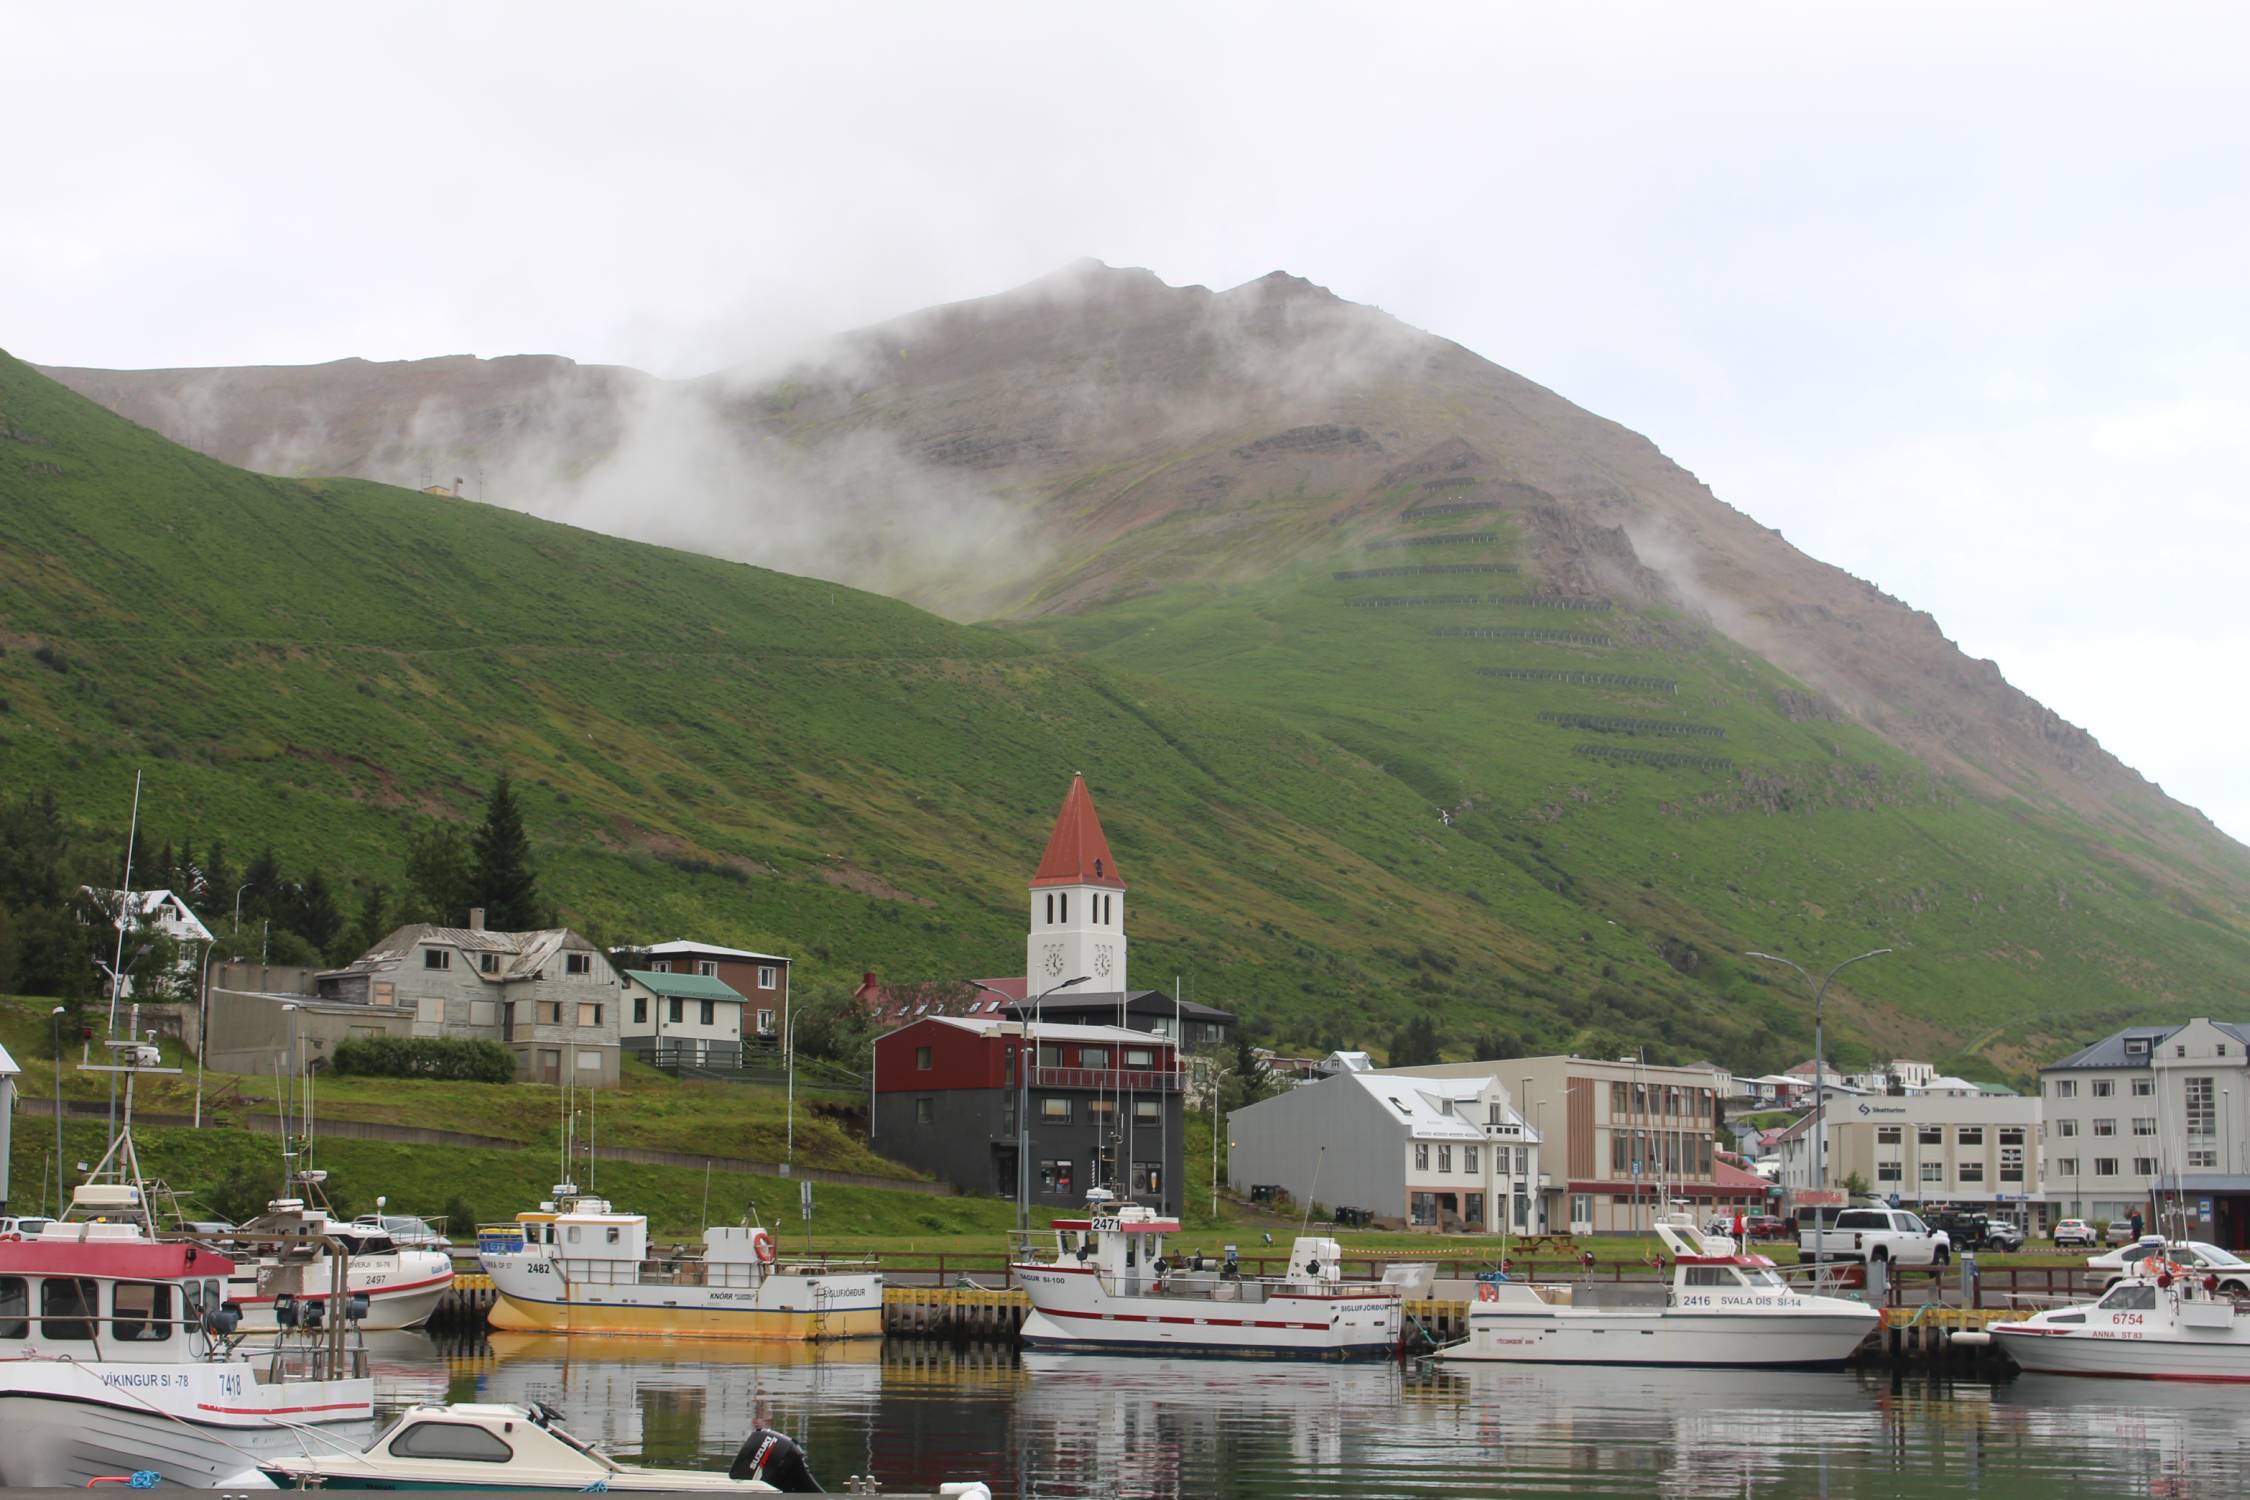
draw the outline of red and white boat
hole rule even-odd
[[[2195,1270],[2158,1253],[2136,1263],[2136,1269],[2107,1289],[2097,1301],[2047,1309],[2025,1319],[1990,1324],[1989,1337],[2025,1372],[2103,1377],[2200,1382],[2250,1383],[2250,1317],[2225,1288],[2220,1274]],[[1974,1335],[1957,1335],[1957,1341],[1973,1341]]]
[[[1341,1276],[1339,1247],[1333,1239],[1305,1235],[1295,1240],[1282,1277],[1243,1276],[1231,1248],[1223,1263],[1165,1252],[1165,1238],[1181,1226],[1140,1204],[1117,1205],[1105,1190],[1090,1192],[1087,1217],[1054,1221],[1055,1255],[1051,1261],[1019,1254],[1010,1269],[1032,1304],[1019,1335],[1029,1349],[1325,1359],[1393,1356],[1400,1347],[1404,1298],[1429,1280],[1427,1266],[1393,1266],[1382,1281],[1346,1281]]]
[[[1537,1284],[1500,1279],[1478,1281],[1465,1338],[1436,1352],[1440,1360],[1653,1366],[1813,1367],[1840,1365],[1856,1351],[1880,1321],[1878,1309],[1853,1299],[1807,1294],[1789,1286],[1766,1256],[1743,1253],[1729,1236],[1706,1233],[1686,1214],[1672,1214],[1654,1226],[1674,1256],[1670,1285],[1639,1287],[1609,1284]]]
[[[274,1306],[284,1294],[300,1303],[326,1303],[333,1295],[333,1258],[326,1247],[332,1239],[351,1248],[346,1268],[346,1292],[366,1297],[366,1315],[359,1326],[370,1332],[412,1329],[425,1325],[456,1278],[452,1258],[442,1250],[401,1248],[383,1230],[338,1221],[324,1204],[293,1198],[270,1201],[265,1214],[241,1226],[240,1233],[277,1237],[242,1255],[227,1296],[241,1308],[243,1332],[275,1332]],[[302,1173],[299,1179],[315,1185],[324,1173]]]
[[[0,1486],[82,1486],[100,1478],[153,1471],[164,1484],[203,1487],[241,1481],[265,1456],[302,1451],[307,1424],[372,1432],[375,1392],[361,1351],[334,1330],[286,1338],[251,1357],[236,1344],[224,1290],[236,1270],[230,1258],[193,1245],[152,1241],[131,1222],[52,1222],[35,1238],[0,1244]]]

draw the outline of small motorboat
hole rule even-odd
[[[268,1460],[255,1473],[275,1487],[380,1490],[470,1489],[480,1491],[823,1493],[798,1445],[785,1435],[762,1428],[750,1434],[727,1472],[623,1466],[565,1430],[557,1413],[542,1404],[456,1403],[411,1406],[364,1451]],[[943,1485],[935,1494],[948,1500],[990,1500],[990,1489],[980,1481]]]
[[[281,1488],[412,1490],[434,1489],[680,1492],[821,1493],[799,1448],[785,1436],[762,1429],[753,1433],[727,1473],[623,1466],[568,1433],[553,1410],[540,1404],[455,1403],[411,1406],[364,1451],[270,1459],[261,1466],[262,1477]]]
[[[1996,1322],[1987,1329],[1991,1340],[2025,1372],[2102,1377],[2207,1382],[2250,1382],[2250,1315],[2234,1300],[2221,1273],[2199,1270],[2159,1254],[2140,1259],[2096,1301],[2046,1309],[2019,1321]],[[1958,1335],[1957,1341],[1973,1341],[1974,1335]]]

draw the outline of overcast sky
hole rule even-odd
[[[2239,837],[2250,837],[2250,628],[2235,590],[2250,547],[2250,6],[1658,5],[848,4],[0,6],[0,346],[39,362],[133,366],[551,352],[681,374],[778,355],[824,332],[1015,284],[1085,254],[1220,288],[1283,267],[1445,335],[1646,434],[1736,506],[1936,616],[1947,633]]]

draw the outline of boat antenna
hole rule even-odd
[[[1317,1199],[1318,1184],[1325,1155],[1325,1145],[1318,1149],[1312,1182],[1300,1226],[1300,1237],[1307,1233],[1312,1209]]]

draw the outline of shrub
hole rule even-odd
[[[421,1078],[498,1083],[515,1081],[514,1057],[498,1042],[482,1039],[407,1037],[366,1037],[342,1040],[334,1049],[332,1067],[338,1075]]]

